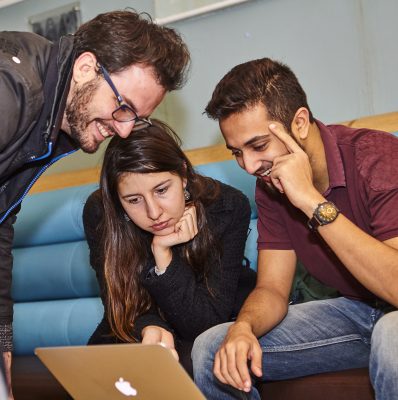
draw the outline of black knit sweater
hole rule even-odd
[[[244,250],[250,217],[250,207],[248,199],[239,191],[220,182],[221,187],[220,194],[217,200],[206,208],[207,223],[216,239],[220,242],[222,250],[221,265],[211,266],[206,285],[204,280],[198,280],[191,269],[179,256],[177,251],[173,251],[173,258],[165,273],[159,276],[153,273],[154,259],[149,260],[141,275],[141,283],[148,291],[157,307],[153,307],[149,312],[139,317],[135,322],[135,335],[140,341],[142,328],[151,325],[160,326],[174,333],[177,339],[192,341],[202,332],[214,325],[232,320],[237,314],[244,300],[255,285],[256,274],[244,262]],[[96,272],[101,292],[102,301],[106,306],[106,286],[104,281],[103,248],[101,241],[100,223],[103,217],[103,210],[99,192],[97,191],[90,195],[84,208],[83,217],[85,231],[90,250],[90,262]],[[89,344],[110,343],[119,342],[111,333],[106,314],[90,339]],[[162,311],[163,317],[158,314],[158,308]],[[212,294],[208,291],[208,286],[212,289]]]

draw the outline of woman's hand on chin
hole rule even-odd
[[[169,248],[179,244],[188,242],[196,236],[198,232],[197,221],[196,209],[194,205],[186,207],[182,216],[179,221],[175,224],[173,232],[167,235],[155,235],[152,243],[152,247]]]
[[[171,261],[172,257],[171,248],[177,244],[186,243],[194,238],[198,234],[196,207],[192,205],[185,208],[185,210],[181,218],[175,225],[174,232],[164,236],[156,235],[153,237],[152,244],[152,250],[157,267],[161,270],[165,270]]]

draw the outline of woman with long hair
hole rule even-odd
[[[191,373],[190,348],[195,338],[210,327],[234,319],[244,300],[255,284],[255,273],[245,264],[244,251],[250,216],[249,201],[240,191],[210,178],[198,175],[181,149],[179,137],[166,124],[153,120],[153,125],[133,133],[126,139],[115,136],[110,142],[104,156],[99,189],[90,195],[84,208],[83,221],[90,252],[90,261],[97,275],[105,311],[103,319],[90,339],[88,344],[133,342],[160,343],[172,349],[187,370]]]

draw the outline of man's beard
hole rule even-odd
[[[281,194],[280,193],[278,189],[270,182],[266,182],[261,179],[262,178],[256,178],[259,180],[261,188],[265,190],[265,191],[273,196],[277,196]]]
[[[90,138],[86,129],[92,120],[89,114],[88,107],[92,100],[98,86],[98,80],[94,79],[84,84],[83,84],[81,88],[77,88],[74,93],[70,103],[66,107],[65,112],[70,131],[70,136],[80,147],[85,153],[93,153],[98,150],[99,144],[95,140]]]

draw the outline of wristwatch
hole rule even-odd
[[[308,222],[308,226],[312,231],[316,231],[319,226],[327,225],[332,222],[336,219],[340,212],[334,203],[330,201],[325,201],[327,202],[320,203],[316,208],[311,219]]]

